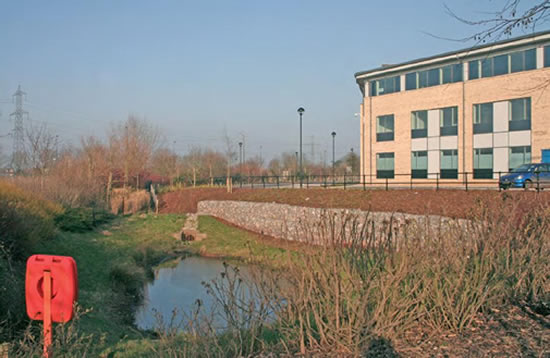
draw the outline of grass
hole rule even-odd
[[[129,316],[134,314],[121,304],[129,302],[124,296],[128,288],[137,285],[142,286],[144,278],[137,272],[144,272],[160,260],[176,250],[181,245],[171,235],[183,226],[184,215],[164,215],[162,216],[136,216],[116,219],[109,228],[109,232],[98,232],[78,233],[62,232],[53,240],[43,242],[35,251],[44,254],[66,255],[74,257],[77,263],[79,282],[79,304],[85,309],[89,308],[93,310],[79,321],[83,332],[106,336],[107,344],[113,344],[125,337],[141,337],[128,321]],[[125,285],[125,289],[120,288]]]
[[[227,225],[212,217],[206,216],[199,216],[199,231],[207,234],[207,238],[203,240],[189,243],[186,250],[190,253],[203,256],[237,260],[249,263],[261,263],[276,267],[280,263],[286,260],[288,255],[294,256],[297,255],[297,249],[304,246],[297,244],[271,238],[263,238],[258,235]]]

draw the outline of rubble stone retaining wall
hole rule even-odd
[[[465,220],[458,220],[437,216],[425,216],[401,213],[369,212],[352,209],[323,209],[288,205],[284,204],[237,201],[218,201],[211,200],[198,202],[198,214],[213,216],[254,232],[282,239],[298,241],[317,241],[321,236],[326,240],[328,236],[338,239],[356,237],[359,230],[364,230],[368,233],[378,236],[387,231],[390,225],[395,230],[411,230],[416,227],[428,225],[429,229],[438,230],[442,228],[448,230],[459,225],[465,224]]]

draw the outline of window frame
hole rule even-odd
[[[379,179],[394,179],[395,175],[395,153],[393,152],[382,152],[376,154],[376,178]],[[392,161],[392,165],[393,169],[379,169],[379,163],[380,159],[391,159]]]
[[[384,77],[370,81],[370,95],[374,97],[375,96],[379,96],[394,93],[401,92],[400,83],[400,75],[394,76]],[[380,87],[384,87],[384,92],[380,93]],[[388,88],[388,90],[385,89]]]
[[[449,107],[439,108],[440,116],[440,129],[439,127],[440,136],[456,136],[458,133],[458,106],[453,106]],[[451,115],[452,117],[451,122],[451,126],[444,126],[444,114],[446,110],[451,110]]]
[[[493,109],[494,102],[488,102],[486,103],[479,103],[473,105],[473,134],[492,133],[494,124],[494,107]],[[490,110],[491,116],[490,121],[484,122],[480,121],[483,117],[483,111],[482,110],[483,106],[488,106],[491,105],[491,112]]]
[[[458,179],[458,149],[446,149],[444,150],[440,150],[440,179]],[[443,158],[446,152],[451,152],[451,168],[443,168],[442,164],[444,163]]]
[[[423,150],[425,151],[411,151],[411,179],[427,179],[428,177],[428,154],[427,150]],[[419,169],[417,165],[414,164],[418,164],[419,157],[425,157],[425,164],[426,162],[425,168],[420,168]],[[424,155],[419,155],[422,154]]]
[[[428,111],[426,110],[421,110],[419,111],[412,111],[411,114],[411,138],[426,138],[427,136],[428,120]],[[415,128],[416,126],[416,121],[420,122],[419,115],[421,113],[425,113],[425,121],[424,119],[425,128]]]
[[[376,142],[392,141],[394,140],[395,126],[395,119],[394,114],[390,114],[386,115],[376,116]],[[385,122],[391,120],[391,127],[392,127],[391,131],[387,130],[387,126],[381,124],[381,120]],[[384,131],[379,131],[380,128],[384,128]]]
[[[493,179],[494,171],[493,173],[494,165],[494,150],[493,146],[488,148],[474,148],[473,155],[473,179]],[[479,153],[482,151],[490,151],[491,159],[491,168],[479,167],[480,155],[486,155],[489,153],[483,153],[485,154]]]
[[[530,164],[532,160],[532,146],[530,145],[528,146],[517,146],[509,147],[508,160],[508,167],[510,172],[514,169],[524,164]],[[512,169],[512,165],[511,167],[512,151],[515,149],[519,149],[519,148],[523,149],[521,154],[523,155],[523,159],[522,163]],[[528,160],[526,160],[527,154],[528,152]]]
[[[530,130],[531,128],[531,97],[526,97],[524,98],[513,99],[508,101],[509,107],[509,119],[508,123],[509,127],[509,131],[513,131]],[[524,118],[522,119],[514,119],[514,104],[523,102],[523,106]]]
[[[479,79],[480,77],[480,60],[473,60],[468,62],[468,80],[472,80]]]

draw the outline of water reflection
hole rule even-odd
[[[144,299],[143,303],[136,313],[136,325],[142,329],[150,329],[154,328],[158,320],[156,315],[161,315],[165,323],[169,322],[173,314],[174,308],[181,312],[191,312],[195,307],[195,303],[197,299],[201,300],[205,310],[208,312],[213,303],[212,297],[208,295],[204,286],[200,283],[204,281],[208,282],[220,277],[220,273],[224,271],[223,261],[214,259],[210,259],[199,257],[189,257],[181,260],[175,267],[157,269],[155,273],[155,278],[153,282],[147,284],[144,288]],[[240,270],[246,272],[246,268],[240,267]]]

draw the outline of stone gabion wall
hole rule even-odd
[[[240,201],[215,201],[202,201],[198,203],[198,215],[208,215],[222,219],[240,227],[265,235],[287,240],[312,242],[322,244],[327,240],[338,240],[351,241],[362,232],[363,238],[366,234],[376,240],[383,236],[391,228],[396,233],[403,230],[413,230],[419,228],[433,230],[449,230],[465,224],[465,220],[458,220],[437,216],[425,216],[400,213],[372,212],[350,209],[325,209],[286,205],[286,204],[252,202]]]

